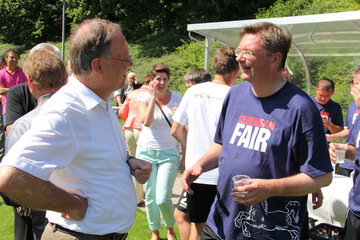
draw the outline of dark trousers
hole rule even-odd
[[[31,218],[29,215],[28,217],[22,216],[18,213],[17,212],[16,208],[14,206],[14,239],[17,240],[40,240],[43,232],[48,221],[45,217],[45,211],[35,210],[31,209]]]
[[[352,213],[349,209],[345,224],[344,231],[344,235],[345,235],[343,239],[348,240],[359,240],[360,238],[360,218],[359,218]]]

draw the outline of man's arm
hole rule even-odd
[[[333,141],[341,140],[342,139],[346,139],[349,133],[349,129],[348,128],[344,128],[343,130],[337,133],[333,134],[326,134],[326,138],[328,142]]]
[[[115,97],[119,107],[123,106],[122,105],[121,100],[121,95],[116,95],[116,97]]]
[[[182,158],[180,164],[180,170],[182,173],[185,169],[185,159],[186,151],[187,135],[187,131],[186,126],[181,125],[175,121],[173,121],[171,132],[172,136],[181,144],[182,156]]]
[[[288,177],[279,179],[251,179],[251,184],[246,186],[237,187],[233,189],[232,195],[235,202],[249,206],[257,204],[265,200],[270,197],[281,196],[303,196],[316,191],[323,187],[327,186],[331,183],[332,179],[332,172],[315,177],[311,177],[304,173],[300,173],[293,176]]]
[[[343,130],[344,128],[343,126],[339,126],[332,123],[328,121],[324,121],[325,128],[326,126],[332,134],[338,133],[339,132]]]
[[[85,217],[88,205],[86,199],[78,195],[69,193],[51,183],[50,181],[45,181],[23,171],[11,166],[0,166],[0,191],[5,193],[21,205],[37,209],[50,210],[62,213],[64,218],[76,220],[81,220]]]
[[[195,163],[193,167],[190,168],[185,171],[182,177],[182,185],[185,191],[193,195],[193,191],[190,187],[190,185],[204,172],[214,169],[218,167],[218,159],[220,155],[222,149],[222,145],[218,143],[213,143],[212,145],[203,157],[202,157]]]
[[[0,87],[0,95],[7,95],[7,91],[8,92],[10,88],[6,88],[5,86],[1,84]]]

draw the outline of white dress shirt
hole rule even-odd
[[[3,160],[2,165],[11,165],[44,180],[49,180],[59,187],[71,193],[77,194],[88,199],[88,208],[85,218],[81,221],[68,220],[61,217],[61,213],[50,211],[46,212],[49,221],[75,231],[91,234],[106,234],[115,232],[124,233],[129,231],[133,224],[136,213],[136,196],[130,173],[129,167],[126,161],[126,147],[118,119],[108,101],[104,101],[88,88],[74,78],[46,102],[44,104],[39,115],[34,120],[32,126],[12,148]]]

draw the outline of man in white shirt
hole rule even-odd
[[[223,46],[217,50],[214,60],[213,67],[215,74],[213,81],[194,85],[187,90],[173,118],[172,135],[181,143],[183,151],[186,148],[185,163],[185,168],[189,169],[205,154],[212,144],[218,122],[224,99],[228,91],[235,83],[239,73],[239,65],[236,59],[234,48],[229,46]],[[187,211],[191,224],[190,239],[200,239],[201,234],[206,222],[207,217],[216,194],[216,186],[218,178],[218,170],[217,168],[200,175],[199,177],[191,186],[195,193],[187,196]],[[185,129],[188,124],[188,131]]]
[[[34,120],[31,128],[10,150],[0,166],[0,191],[4,192],[17,202],[25,206],[37,209],[46,209],[49,222],[41,239],[76,239],[80,238],[99,239],[125,239],[134,221],[136,212],[136,196],[130,173],[141,183],[145,183],[151,174],[151,164],[134,158],[127,158],[126,147],[118,120],[108,101],[109,97],[114,90],[124,87],[126,71],[132,64],[127,43],[119,25],[106,20],[94,19],[85,21],[70,35],[70,55],[73,74],[70,81],[44,104],[39,114]]]

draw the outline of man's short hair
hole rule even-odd
[[[211,75],[207,70],[199,68],[199,69],[192,70],[191,72],[187,73],[184,77],[184,81],[191,81],[195,83],[196,84],[200,83],[207,82],[211,81]]]
[[[35,85],[40,89],[54,89],[59,88],[66,84],[67,80],[67,75],[65,66],[61,58],[57,56],[54,52],[45,49],[41,49],[35,51],[26,58],[23,64],[24,71],[28,78],[30,78],[34,85]]]
[[[318,83],[317,89],[318,88],[320,88],[320,85],[322,87],[323,91],[327,91],[326,92],[330,91],[334,91],[335,89],[335,85],[334,81],[328,78],[322,78]]]
[[[279,26],[269,22],[259,22],[254,24],[250,25],[244,27],[240,33],[241,38],[246,34],[257,34],[261,37],[262,41],[262,47],[267,51],[267,55],[270,56],[275,53],[280,52],[282,56],[281,65],[280,63],[279,70],[281,70],[284,68],[287,56],[288,53],[291,47],[292,40],[292,36],[288,29]]]
[[[167,74],[168,79],[170,79],[170,68],[166,65],[163,63],[158,63],[154,65],[153,65],[150,71],[150,79],[153,80],[154,80],[154,79],[159,72],[162,72]]]
[[[41,43],[36,45],[30,50],[29,55],[31,55],[34,51],[42,49],[46,49],[52,51],[56,54],[62,59],[62,55],[60,50],[55,46],[51,44],[47,43]]]
[[[11,54],[11,52],[17,54],[20,60],[20,54],[18,50],[14,48],[9,48],[11,49],[6,50],[4,54],[4,58],[7,58],[10,52]]]
[[[94,58],[98,58],[105,57],[110,55],[110,50],[111,44],[117,32],[121,32],[121,28],[120,25],[111,22],[107,20],[99,19],[92,19],[88,20],[84,20],[80,25],[73,29],[71,35],[69,39],[70,51],[70,57],[71,67],[74,74],[77,75],[87,76],[91,72],[92,68],[91,63]]]
[[[359,74],[360,74],[360,65],[359,65],[356,67],[355,68],[353,72],[353,75],[354,77]]]
[[[214,57],[213,65],[213,69],[215,74],[223,75],[232,73],[235,70],[239,68],[239,63],[236,61],[235,50],[233,47],[229,46],[223,46],[218,49],[217,50]]]

